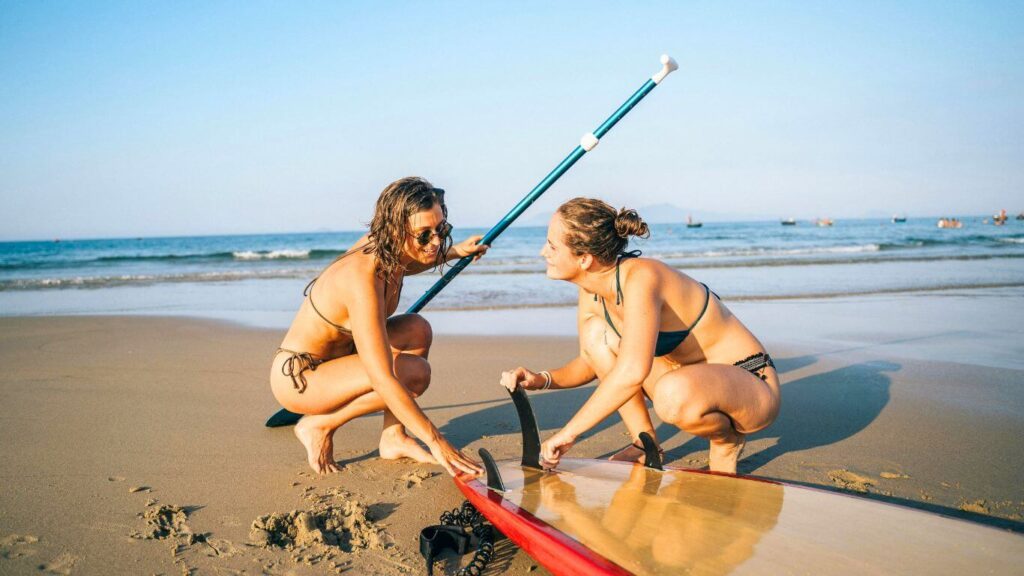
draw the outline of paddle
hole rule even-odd
[[[678,68],[677,64],[669,55],[662,55],[660,61],[663,67],[648,80],[605,121],[596,130],[583,136],[578,146],[542,180],[491,229],[485,234],[480,243],[489,246],[506,229],[538,198],[545,192],[586,153],[596,147],[602,137],[608,132],[670,73]],[[455,264],[422,296],[408,309],[405,313],[417,313],[463,270],[472,262],[474,256],[468,256],[461,259]],[[297,422],[302,416],[283,409],[272,416],[266,423],[266,427],[277,427],[291,425]]]

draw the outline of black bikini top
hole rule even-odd
[[[659,331],[654,356],[657,357],[666,355],[674,350],[686,339],[705,313],[709,303],[711,292],[706,284],[701,283],[705,290],[705,301],[702,309],[698,316],[689,328],[677,331]],[[625,259],[639,257],[642,253],[638,250],[620,254],[616,260],[616,270],[615,274],[616,284],[616,305],[621,305],[623,298],[620,277],[620,262]],[[621,339],[620,334],[612,321],[603,298],[601,299],[606,322]]]

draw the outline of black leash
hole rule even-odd
[[[494,553],[493,534],[491,526],[485,523],[485,519],[469,501],[464,501],[460,508],[442,513],[440,517],[440,525],[429,526],[420,532],[420,551],[426,560],[427,576],[433,576],[433,563],[445,553],[454,553],[461,556],[470,551],[471,535],[477,539],[477,547],[472,561],[456,573],[459,576],[481,576]],[[465,528],[470,528],[470,533],[466,532]]]

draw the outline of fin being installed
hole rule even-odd
[[[661,456],[658,447],[651,436],[645,432],[640,432],[639,437],[645,453],[645,467],[657,470],[663,470]]]
[[[498,467],[492,455],[486,449],[481,448],[478,453],[483,461],[487,477],[487,484],[488,488],[501,492],[505,492],[505,487],[498,470]]]
[[[522,435],[523,447],[521,465],[533,468],[540,469],[540,440],[539,431],[535,417],[525,389],[517,387],[515,391],[510,393],[518,415]]]
[[[510,395],[517,412],[521,430],[523,450],[521,461],[522,466],[541,470],[540,459],[540,440],[539,431],[534,414],[525,389],[517,388]],[[484,464],[487,477],[487,486],[494,490],[505,492],[505,485],[501,478],[498,467],[492,455],[486,449],[480,448],[479,454]]]

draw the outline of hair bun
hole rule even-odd
[[[621,208],[616,216],[614,224],[617,235],[621,238],[627,239],[631,236],[635,236],[645,238],[649,237],[649,228],[647,224],[639,215],[635,210],[631,209]]]

